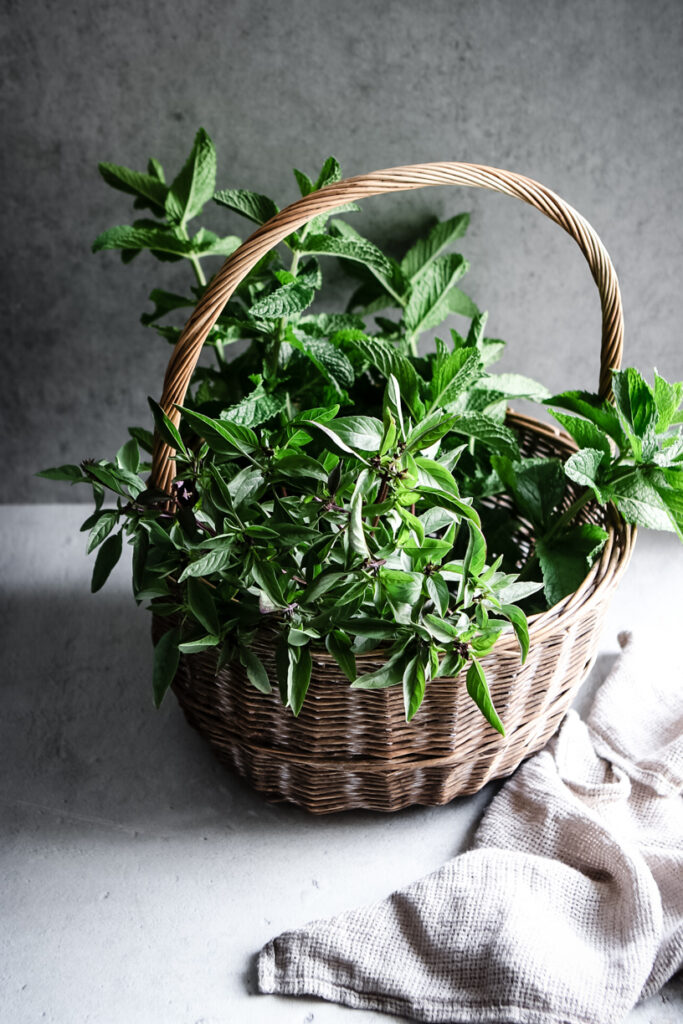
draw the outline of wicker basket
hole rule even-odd
[[[595,658],[602,621],[617,582],[628,564],[636,532],[613,509],[587,505],[581,516],[606,527],[609,536],[601,557],[578,590],[551,609],[530,619],[530,654],[521,667],[515,636],[505,634],[483,663],[496,707],[507,728],[505,738],[491,728],[468,696],[464,677],[431,681],[416,719],[406,724],[401,687],[370,691],[352,690],[325,649],[314,653],[311,686],[298,719],[282,706],[277,692],[267,696],[252,689],[241,666],[232,664],[217,672],[215,651],[182,657],[173,689],[190,723],[207,738],[216,753],[269,799],[290,801],[318,814],[355,808],[394,811],[414,804],[437,805],[479,790],[488,780],[511,773],[525,757],[542,747],[557,727]],[[582,217],[555,194],[533,180],[498,169],[458,163],[434,163],[379,171],[333,184],[294,203],[256,231],[224,264],[194,311],[171,357],[160,404],[175,423],[205,338],[237,285],[264,254],[307,221],[344,203],[377,194],[432,185],[459,184],[485,188],[520,198],[556,222],[576,240],[589,264],[601,298],[603,322],[599,393],[610,396],[611,369],[620,367],[623,330],[621,301],[614,268],[596,233]],[[511,413],[508,420],[519,430],[525,454],[566,456],[576,447],[566,435],[531,418]],[[173,478],[172,450],[157,438],[151,481],[168,491]],[[272,638],[265,630],[254,646],[273,680],[275,673]],[[371,672],[385,660],[380,653],[357,658],[359,672]],[[157,638],[172,622],[155,618],[152,632]],[[529,530],[520,538],[522,550],[533,541]]]

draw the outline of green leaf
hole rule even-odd
[[[216,153],[212,141],[204,129],[200,128],[196,135],[193,147],[185,164],[170,186],[165,203],[166,212],[172,221],[183,225],[200,213],[205,203],[213,197],[215,189],[216,167]]]
[[[247,190],[239,189],[218,190],[213,197],[214,201],[221,205],[225,206],[255,223],[260,225],[269,220],[279,212],[279,208],[273,200],[264,195]]]
[[[325,379],[340,393],[353,385],[355,378],[353,366],[345,354],[338,348],[330,342],[323,339],[308,338],[305,342],[291,333],[286,340],[311,360]]]
[[[248,427],[228,421],[219,419],[213,419],[201,413],[179,406],[184,418],[190,425],[206,442],[214,450],[223,454],[232,454],[238,452],[244,455],[249,455],[259,448],[259,442],[255,433]]]
[[[562,501],[565,490],[564,468],[559,459],[541,457],[525,459],[514,463],[507,459],[494,455],[491,460],[494,468],[507,488],[513,495],[522,514],[527,516],[533,523],[542,528],[548,523],[554,510]]]
[[[361,354],[371,366],[377,369],[387,380],[393,375],[397,380],[403,400],[416,416],[423,408],[419,396],[419,381],[417,373],[409,360],[390,343],[379,338],[370,338],[361,331],[346,329],[335,333],[331,338],[332,344],[351,347]]]
[[[482,413],[471,412],[460,415],[454,419],[451,429],[455,432],[479,441],[493,453],[504,456],[514,461],[520,458],[518,442],[514,431]]]
[[[251,570],[254,580],[264,593],[273,607],[278,608],[286,607],[287,603],[282,584],[282,575],[271,562],[255,560]]]
[[[407,330],[413,335],[417,335],[441,323],[450,311],[446,298],[449,291],[464,275],[469,268],[468,262],[458,254],[437,257],[417,279],[413,281],[409,299],[404,311],[404,318]]]
[[[286,405],[285,396],[272,394],[265,391],[264,385],[260,381],[255,389],[243,398],[239,403],[220,412],[221,419],[250,427],[257,426],[267,421],[284,409]]]
[[[312,303],[315,296],[315,290],[299,281],[295,280],[283,285],[267,295],[257,300],[252,306],[250,312],[252,317],[268,319],[273,319],[292,316],[303,311]]]
[[[163,215],[165,202],[168,191],[167,186],[155,175],[137,172],[123,166],[105,162],[98,163],[98,169],[105,182],[115,189],[137,197],[145,201],[142,205],[148,206],[159,216]]]
[[[654,393],[636,369],[630,367],[623,371],[613,371],[612,382],[617,408],[622,415],[636,459],[649,460],[657,449],[656,430],[658,416]]]
[[[420,598],[422,587],[423,577],[421,573],[415,572],[406,572],[402,570],[386,568],[382,566],[379,571],[380,582],[392,606],[399,605],[408,605],[412,608]]]
[[[611,459],[612,451],[607,434],[599,427],[591,421],[562,413],[550,409],[552,415],[572,438],[576,441],[580,448],[596,449],[605,455],[605,465]]]
[[[152,412],[157,432],[162,440],[173,449],[180,451],[187,457],[189,457],[187,450],[178,430],[178,429],[166,414],[158,403],[148,396],[148,403]]]
[[[152,454],[153,450],[154,442],[153,434],[144,428],[140,427],[129,427],[128,432],[137,442],[140,448],[149,454]]]
[[[370,557],[370,553],[368,548],[363,526],[363,502],[361,489],[357,488],[354,494],[349,507],[349,515],[348,536],[350,549],[356,554],[365,559]]]
[[[312,667],[312,660],[309,646],[295,647],[289,646],[289,668],[287,682],[288,704],[296,718],[303,704],[310,682]]]
[[[138,446],[136,441],[132,438],[122,446],[117,453],[116,457],[116,461],[119,467],[133,474],[137,473],[140,463]]]
[[[414,459],[418,469],[417,487],[425,486],[446,491],[459,498],[458,487],[452,474],[441,464],[431,459],[418,455]]]
[[[180,257],[193,255],[195,251],[192,241],[180,238],[171,230],[160,227],[156,228],[123,225],[113,227],[100,234],[93,243],[92,248],[93,253],[106,250],[140,250],[147,249]]]
[[[501,735],[505,736],[504,727],[493,705],[484,672],[478,660],[473,658],[467,673],[466,682],[468,693],[487,720]]]
[[[519,374],[505,373],[493,375],[484,378],[476,385],[479,390],[489,390],[501,393],[506,397],[523,398],[542,403],[551,397],[550,391],[542,384],[532,379]]]
[[[434,362],[432,380],[430,386],[430,408],[444,408],[453,402],[477,380],[482,378],[482,365],[479,352],[473,348],[457,349],[449,353],[439,340],[437,346],[437,354]]]
[[[315,190],[314,182],[303,172],[295,168],[293,172],[302,196],[306,196]]]
[[[179,628],[174,628],[161,635],[154,649],[153,676],[153,690],[155,707],[159,708],[168,689],[173,681],[177,671],[180,655],[178,647],[179,641]]]
[[[411,279],[421,275],[444,249],[458,239],[464,236],[469,224],[469,213],[457,215],[445,221],[435,224],[428,233],[426,237],[420,239],[407,251],[400,264],[402,270],[406,277]]]
[[[669,516],[666,503],[657,489],[643,471],[636,469],[627,476],[613,482],[610,487],[609,495],[626,521],[647,528],[673,532],[674,527]]]
[[[545,404],[556,406],[577,413],[592,422],[615,441],[622,452],[627,446],[627,439],[615,408],[598,396],[584,391],[567,391],[547,399]]]
[[[119,560],[122,552],[122,534],[120,532],[112,536],[109,536],[100,547],[97,555],[92,575],[91,590],[94,593],[100,590],[108,578],[112,570]]]
[[[383,436],[383,425],[380,420],[367,416],[359,415],[355,416],[338,418],[334,422],[336,432],[346,445],[365,452],[378,452]]]
[[[178,644],[179,651],[184,654],[192,654],[199,653],[203,651],[217,646],[220,642],[219,637],[212,635],[206,635]]]
[[[298,479],[302,478],[313,479],[326,483],[328,478],[327,472],[320,462],[304,454],[291,452],[286,449],[275,454],[272,465],[277,472],[278,477],[281,476],[285,479]]]
[[[261,660],[253,651],[246,647],[240,646],[239,652],[240,662],[245,668],[248,679],[257,690],[267,694],[272,692],[272,687],[265,668]]]
[[[608,535],[602,528],[592,523],[584,523],[572,527],[561,535],[548,542],[541,539],[537,540],[536,549],[543,575],[545,594],[550,607],[576,591],[585,578],[592,562],[603,547]]]
[[[97,521],[90,532],[87,544],[86,553],[89,554],[104,541],[104,540],[111,532],[118,520],[118,514],[114,511],[107,511],[100,513]]]
[[[425,693],[426,681],[425,668],[420,655],[416,655],[407,663],[402,678],[404,702],[406,721],[411,721],[421,704]]]
[[[564,466],[566,475],[574,481],[586,487],[592,488],[595,492],[599,501],[604,502],[597,482],[600,468],[606,458],[603,451],[590,448],[584,448],[570,456],[566,461]]]
[[[341,670],[350,682],[354,682],[357,676],[356,663],[349,636],[342,629],[334,629],[326,636],[326,648],[333,658],[334,657]]]
[[[530,642],[527,619],[523,611],[515,605],[509,604],[503,604],[500,610],[510,621],[517,637],[521,653],[521,661],[523,665],[528,655]]]
[[[216,635],[220,634],[220,624],[214,599],[210,587],[205,583],[195,577],[189,577],[187,584],[186,597],[189,610],[201,625],[206,629],[209,634]]]
[[[368,466],[367,461],[359,453],[355,451],[333,430],[325,424],[311,420],[302,419],[297,421],[304,427],[313,429],[322,432],[332,445],[334,450],[350,456]]]
[[[311,255],[329,255],[361,263],[385,286],[392,281],[393,269],[391,262],[374,244],[358,235],[350,236],[337,236],[325,234],[314,234],[305,238],[301,251]]]
[[[656,433],[664,433],[673,421],[683,399],[683,382],[669,383],[655,371],[654,378],[655,387],[654,394],[657,412]]]
[[[333,156],[329,156],[324,162],[319,175],[313,187],[314,191],[336,182],[341,181],[342,177],[341,169],[338,160]]]
[[[352,688],[361,689],[377,689],[384,688],[401,683],[406,663],[408,659],[403,647],[386,661],[382,667],[375,671],[358,677],[352,684]]]
[[[72,483],[83,479],[83,474],[80,466],[69,464],[47,469],[37,472],[35,476],[51,480],[60,481],[64,481]]]
[[[178,582],[181,583],[192,577],[199,577],[206,576],[219,571],[226,567],[230,560],[230,550],[227,548],[218,548],[210,551],[196,560],[187,565],[179,577]]]

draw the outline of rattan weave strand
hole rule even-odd
[[[311,687],[298,719],[282,706],[276,692],[267,696],[251,688],[241,666],[232,664],[217,671],[214,651],[183,657],[172,687],[190,723],[206,737],[216,753],[269,799],[290,801],[318,814],[356,808],[391,811],[415,804],[442,804],[461,794],[473,793],[491,779],[510,773],[527,756],[544,745],[565,713],[595,657],[602,621],[614,590],[629,561],[636,530],[623,522],[616,509],[587,505],[581,515],[606,527],[609,537],[602,554],[578,590],[550,610],[530,619],[530,654],[523,667],[513,635],[504,635],[483,663],[497,709],[506,727],[505,739],[488,725],[466,692],[464,676],[430,682],[420,713],[407,725],[400,687],[371,691],[352,690],[324,648],[314,654]],[[225,262],[198,304],[174,350],[165,377],[161,405],[175,423],[205,338],[236,287],[263,255],[308,220],[343,203],[386,192],[447,184],[471,185],[513,195],[538,209],[573,236],[586,258],[601,297],[602,329],[599,390],[603,396],[611,396],[611,369],[621,366],[623,319],[618,283],[610,258],[592,227],[557,195],[529,178],[493,168],[457,163],[440,163],[395,168],[352,178],[327,187],[291,205],[258,230]],[[566,456],[575,446],[564,434],[529,417],[510,413],[509,420],[519,430],[525,454]],[[151,482],[168,491],[173,478],[172,450],[156,439]],[[275,677],[272,640],[265,630],[254,644],[273,681]],[[360,673],[374,670],[384,659],[381,651],[358,659]],[[154,619],[155,639],[172,624],[170,619]],[[534,541],[529,534],[521,540],[521,551]]]

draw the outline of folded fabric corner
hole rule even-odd
[[[599,692],[586,724],[572,711],[551,745],[524,764],[497,794],[481,822],[472,850],[455,858],[434,873],[372,905],[280,935],[264,947],[258,958],[259,991],[310,996],[443,1024],[618,1024],[641,997],[654,992],[683,964],[683,806],[675,782],[683,733],[683,706],[675,697],[662,707],[662,694],[680,687],[680,674],[665,682],[646,672],[630,639],[624,638],[624,652]]]

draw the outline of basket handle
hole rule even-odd
[[[353,177],[327,186],[291,204],[254,232],[227,260],[215,276],[191,315],[173,351],[165,376],[160,406],[177,426],[181,417],[176,405],[182,404],[205,339],[235,289],[259,260],[286,237],[319,214],[330,211],[345,203],[384,193],[450,184],[483,188],[515,197],[538,209],[574,238],[586,258],[601,298],[602,326],[599,390],[601,397],[611,398],[611,370],[620,368],[623,339],[623,313],[617,277],[609,256],[595,231],[582,216],[553,192],[534,180],[509,171],[467,163],[443,162],[396,167]],[[156,436],[150,485],[169,492],[174,475],[173,450]]]

